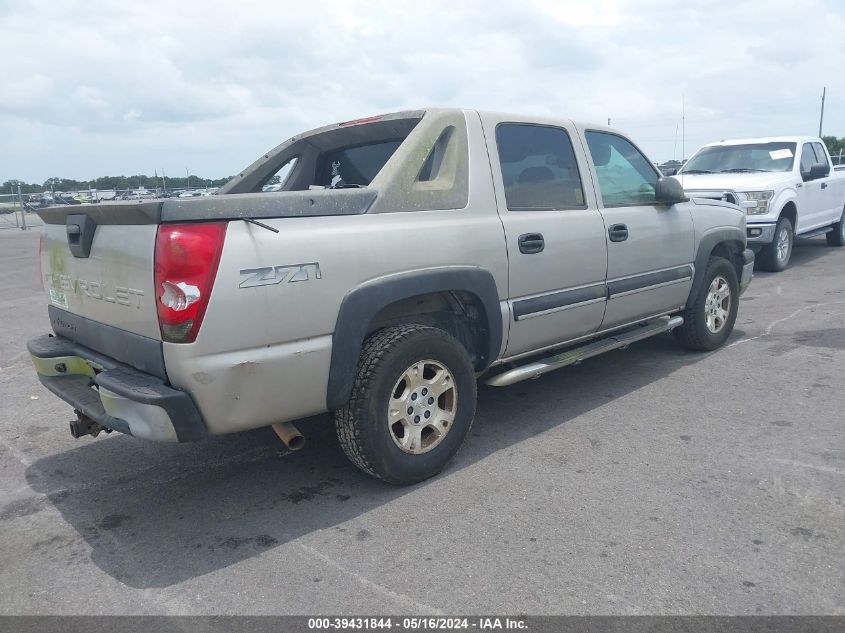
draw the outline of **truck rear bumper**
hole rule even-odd
[[[769,244],[773,241],[776,225],[776,223],[761,223],[753,224],[749,223],[746,228],[747,236],[747,242],[750,244],[761,244],[759,245]]]
[[[81,413],[106,428],[154,441],[169,442],[195,441],[206,435],[206,428],[202,418],[190,395],[169,386],[161,378],[139,371],[60,336],[46,335],[28,341],[27,348],[42,384]]]

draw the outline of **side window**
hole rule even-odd
[[[294,167],[295,167],[298,161],[298,157],[293,157],[282,165],[268,181],[262,186],[261,191],[264,192],[275,192],[283,190],[285,184]]]
[[[813,144],[815,151],[817,162],[823,164],[828,164],[828,160],[827,155],[824,148],[820,143],[814,142]]]
[[[538,125],[509,123],[497,125],[496,138],[508,210],[548,210],[584,208],[585,202],[581,179],[571,141],[566,131],[562,128]]]
[[[809,172],[811,168],[817,161],[811,143],[804,143],[802,147],[800,170],[802,174],[810,173]]]
[[[657,172],[639,150],[623,137],[609,133],[593,131],[586,131],[586,138],[599,183],[599,187],[604,206],[621,206],[654,204],[656,200],[655,195],[655,187],[659,177]]]

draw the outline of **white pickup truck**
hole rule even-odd
[[[845,168],[834,168],[825,144],[817,137],[791,136],[728,140],[706,145],[697,151],[675,175],[689,196],[726,200],[746,209],[748,245],[757,253],[756,262],[761,269],[776,272],[783,270],[789,262],[794,237],[810,237],[826,234],[827,243],[832,246],[845,246]]]

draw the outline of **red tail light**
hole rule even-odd
[[[383,117],[383,115],[378,115],[342,122],[338,123],[339,126],[348,126],[359,125],[373,122],[381,120]]]
[[[206,310],[217,271],[227,226],[226,222],[167,224],[159,226],[155,250],[155,273],[156,303],[162,339],[167,342],[190,343],[195,341]]]

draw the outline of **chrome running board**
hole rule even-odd
[[[679,316],[672,317],[662,317],[641,323],[625,330],[616,332],[586,345],[568,350],[506,371],[496,375],[486,380],[486,384],[499,387],[508,386],[527,379],[535,379],[544,374],[563,367],[577,364],[584,360],[618,348],[624,348],[633,343],[673,329],[683,324],[683,318]]]

